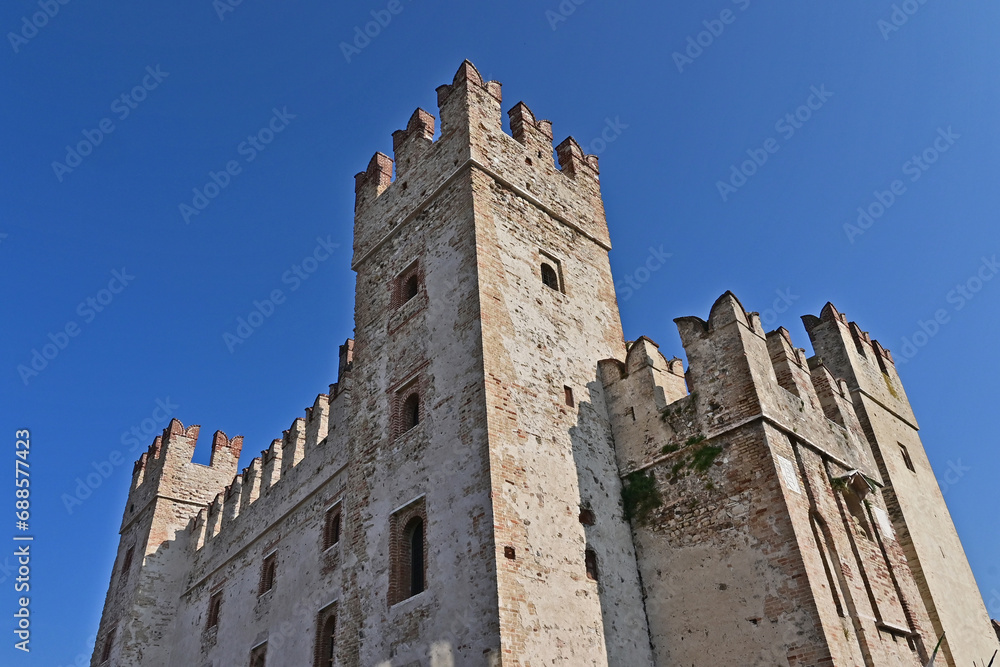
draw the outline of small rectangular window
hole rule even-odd
[[[565,287],[563,279],[561,263],[559,260],[543,251],[540,251],[540,258],[539,271],[542,283],[547,287],[557,292],[565,293]]]
[[[259,591],[260,596],[272,589],[275,581],[276,567],[276,553],[273,553],[264,559],[261,573]]]
[[[222,599],[222,590],[212,595],[209,602],[209,607],[206,628],[212,628],[218,625],[220,616]]]
[[[564,386],[564,392],[566,405],[570,407],[574,407],[575,403],[573,394],[573,390],[568,386]]]
[[[916,473],[914,465],[906,447],[902,443],[898,443],[904,463],[909,470]]]
[[[395,278],[392,285],[391,306],[395,310],[419,295],[421,286],[421,274],[419,270],[419,264],[415,261],[410,265]]]

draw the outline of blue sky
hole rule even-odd
[[[354,178],[376,150],[391,152],[391,136],[418,105],[436,114],[435,87],[448,82],[465,57],[504,86],[505,109],[523,99],[539,117],[552,119],[557,142],[570,134],[599,157],[626,337],[651,336],[668,356],[682,353],[672,318],[706,313],[727,288],[809,350],[799,315],[818,312],[829,299],[895,352],[913,352],[899,368],[965,548],[993,617],[1000,616],[996,471],[1000,464],[993,405],[1000,392],[1000,280],[983,280],[1000,250],[996,63],[999,7],[987,1],[912,3],[910,15],[887,0],[819,3],[714,0],[695,5],[594,0],[488,3],[399,1],[389,22],[363,48],[345,49],[375,12],[385,18],[390,2],[343,3],[242,1],[106,4],[53,0],[40,28],[24,27],[40,9],[39,1],[15,0],[0,10],[3,106],[0,130],[0,274],[4,320],[0,371],[2,453],[12,461],[16,428],[32,432],[33,652],[23,657],[3,642],[4,664],[67,665],[90,652],[110,573],[133,460],[165,423],[164,412],[202,426],[205,450],[215,429],[246,435],[246,460],[265,447],[335,379],[337,345],[352,334],[354,276],[349,270]],[[223,336],[276,288],[288,296],[243,343],[227,345]],[[62,499],[88,474],[111,467],[107,478],[69,513]],[[51,336],[66,345],[35,376],[18,373]],[[224,184],[196,215],[181,214],[212,177]],[[289,278],[321,241],[331,251],[306,278]],[[11,577],[0,568],[0,612],[15,606]],[[672,255],[652,274],[639,270],[653,251]],[[245,141],[268,126],[282,129],[258,149]],[[127,434],[133,427],[143,435],[137,448]]]

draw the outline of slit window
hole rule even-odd
[[[908,450],[902,443],[898,443],[900,450],[904,463],[908,469],[912,472],[916,472],[914,465],[910,456]]]
[[[585,562],[587,578],[595,581],[599,580],[598,562],[596,552],[592,549],[588,548],[585,552]]]
[[[276,567],[276,553],[273,553],[266,557],[262,566],[259,589],[259,596],[273,589],[275,583]]]
[[[390,517],[389,534],[390,532],[389,604],[394,605],[423,592],[427,587],[427,558],[428,548],[426,531],[427,525],[425,497],[420,497],[394,512]]]
[[[408,597],[421,593],[424,589],[424,524],[422,518],[414,518],[407,525],[405,532],[405,541],[408,553],[406,554],[409,566]]]
[[[206,628],[216,628],[219,622],[222,600],[222,592],[220,591],[211,596],[209,603],[209,607]]]
[[[134,550],[134,546],[128,548],[124,556],[121,568],[120,577],[120,581],[123,582],[128,578],[133,560]]]
[[[101,662],[107,662],[110,658],[115,636],[115,631],[111,630],[106,637],[104,643],[101,656]]]
[[[570,407],[574,407],[575,403],[572,388],[568,386],[564,386],[564,396],[566,405]]]

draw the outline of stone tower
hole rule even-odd
[[[242,446],[242,436],[230,440],[220,431],[214,435],[210,466],[195,464],[192,460],[200,428],[196,425],[185,427],[175,418],[135,464],[120,533],[120,541],[95,646],[92,664],[137,665],[166,665],[171,646],[170,630],[177,612],[183,578],[190,565],[188,523],[236,473]]]
[[[359,513],[352,519],[352,557],[369,566],[352,570],[351,587],[374,594],[354,597],[342,621],[374,639],[350,645],[350,659],[371,665],[395,643],[442,634],[461,618],[476,618],[456,636],[456,664],[499,664],[563,664],[567,665],[650,664],[644,614],[629,530],[620,510],[620,486],[596,360],[623,353],[622,333],[608,257],[609,239],[599,188],[597,162],[569,138],[556,148],[560,169],[554,164],[551,123],[537,120],[522,102],[509,110],[512,137],[502,130],[500,83],[484,81],[472,64],[465,61],[450,84],[437,88],[442,135],[434,142],[434,117],[419,108],[393,139],[395,161],[379,153],[358,178],[353,269],[357,271],[355,366],[354,396],[364,398],[351,424],[356,441],[367,445],[352,457],[347,505]],[[414,506],[427,517],[427,598],[386,605],[387,555],[393,513]],[[418,401],[418,424],[408,430],[407,401]]]
[[[918,426],[891,355],[858,326],[830,305],[818,317],[806,315],[803,319],[816,353],[835,375],[846,380],[854,407],[872,449],[879,473],[886,484],[884,494],[889,514],[919,588],[936,636],[944,635],[943,652],[955,665],[969,665],[990,657],[997,648],[995,638],[982,630],[990,620],[941,491],[918,434]]]

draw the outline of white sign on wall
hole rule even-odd
[[[790,460],[782,456],[778,456],[779,467],[787,487],[796,493],[801,494],[802,492],[794,463]]]

